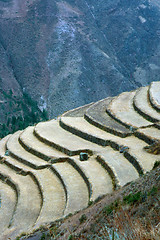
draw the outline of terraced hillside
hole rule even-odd
[[[35,126],[26,128],[24,131],[19,131],[0,140],[0,197],[1,201],[0,216],[0,239],[13,239],[23,232],[29,232],[42,225],[63,217],[87,207],[90,202],[105,194],[110,193],[116,189],[136,179],[142,174],[152,169],[155,162],[160,160],[160,155],[156,155],[147,152],[144,148],[149,145],[160,139],[160,82],[153,82],[150,86],[141,88],[135,91],[129,92],[125,92],[114,98],[109,98],[66,112],[56,120],[55,119],[45,122],[40,122]]]

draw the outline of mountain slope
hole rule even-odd
[[[121,0],[107,1],[93,1],[89,0],[75,1],[48,0],[44,2],[43,0],[32,0],[25,2],[21,0],[0,0],[0,36],[1,56],[0,81],[0,86],[3,90],[10,89],[18,95],[22,95],[25,90],[34,100],[38,102],[40,109],[47,109],[50,117],[54,117],[66,110],[94,101],[107,97],[116,95],[123,91],[128,91],[148,84],[154,80],[159,80],[160,64],[158,60],[160,52],[159,37],[160,39],[159,20],[160,12],[159,1],[125,1]],[[5,109],[1,113],[3,121],[5,121]]]

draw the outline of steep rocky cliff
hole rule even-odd
[[[0,107],[3,105],[0,112],[1,117],[1,121],[5,121],[8,109],[5,96],[2,92],[8,92],[11,88],[14,95],[23,97],[24,92],[29,94],[33,100],[37,101],[40,109],[47,109],[51,118],[67,110],[100,99],[118,94],[123,91],[128,91],[140,86],[145,85],[152,81],[160,80],[160,63],[159,59],[160,51],[160,0],[146,0],[117,0],[107,1],[101,0],[97,1],[93,0],[68,0],[64,1],[60,0],[30,0],[26,1],[20,0],[0,0]]]

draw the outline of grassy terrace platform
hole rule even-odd
[[[66,112],[56,120],[52,120],[45,122],[41,122],[36,125],[17,132],[0,140],[0,188],[1,204],[0,219],[1,239],[15,239],[15,237],[23,232],[31,232],[42,224],[46,224],[54,221],[87,207],[89,202],[95,200],[104,194],[111,193],[115,190],[136,179],[142,174],[152,169],[156,160],[160,161],[160,155],[155,155],[146,151],[145,147],[160,139],[160,111],[160,97],[159,92],[160,82],[154,82],[149,87],[145,87],[131,92],[125,92],[114,98],[108,98]],[[86,153],[86,159],[82,159],[83,153]]]
[[[113,191],[112,179],[111,178],[107,171],[103,168],[102,168],[101,164],[97,161],[95,156],[91,156],[89,160],[84,162],[80,161],[80,160],[79,156],[75,156],[71,158],[76,162],[76,163],[82,170],[88,179],[91,185],[90,201],[94,201],[95,200],[99,197],[105,194],[110,193]],[[97,176],[99,177],[94,177]]]
[[[136,92],[134,91],[132,92],[125,92],[114,98],[111,102],[107,108],[107,112],[116,120],[127,127],[137,128],[141,127],[145,127],[149,125],[151,125],[151,123],[143,118],[144,117],[140,115],[134,110],[133,103],[133,99],[135,95]]]
[[[106,108],[113,99],[114,98],[107,98],[91,105],[85,112],[84,117],[88,122],[101,129],[108,132],[112,133],[121,137],[125,137],[131,134],[131,131],[124,126],[120,124],[112,118],[106,113]]]
[[[12,218],[16,205],[17,200],[16,195],[16,193],[14,189],[6,182],[1,179],[0,180],[0,188],[1,206],[1,212],[0,217],[1,227],[1,231],[0,236],[2,235],[6,228],[7,225],[7,228],[10,224],[10,221]],[[2,175],[1,176],[2,178]]]
[[[84,118],[80,117],[72,119],[73,118],[67,117],[61,117],[60,121],[60,125],[67,130],[75,134],[80,137],[92,142],[97,143],[97,145],[106,146],[111,146],[111,148],[121,151],[124,156],[125,157],[130,161],[134,160],[132,163],[140,174],[141,171],[145,172],[152,168],[155,160],[155,157],[150,155],[143,150],[145,149],[143,149],[146,145],[147,144],[143,141],[134,136],[134,134],[125,138],[122,138],[104,131],[88,123]],[[94,150],[98,153],[96,154],[101,154],[101,152],[107,152],[106,149],[108,148],[100,147]],[[123,148],[128,148],[126,149],[128,150],[123,152]]]
[[[96,144],[95,146],[91,143],[88,141],[86,141],[74,135],[60,127],[59,122],[56,120],[50,120],[52,121],[44,122],[40,123],[36,125],[34,132],[38,139],[64,153],[70,156],[79,154],[81,151],[85,151],[87,152],[92,149],[96,149],[97,148]]]
[[[39,140],[34,134],[34,127],[29,127],[23,131],[20,135],[19,138],[19,142],[25,149],[27,151],[38,157],[43,159],[44,160],[49,161],[53,159],[66,158],[66,154],[62,153],[61,153],[55,149],[54,149],[50,146],[47,145],[40,141]]]
[[[147,128],[146,128],[137,130],[137,134],[138,133],[145,139],[149,142],[150,141],[156,141],[156,140],[160,141],[160,129],[155,128],[157,127],[152,126]]]
[[[21,162],[24,163],[29,166],[33,168],[38,169],[44,168],[47,164],[48,163],[40,159],[36,156],[35,156],[28,152],[20,145],[18,140],[19,138],[20,132],[17,132],[11,136],[7,142],[6,146],[11,156],[12,156]]]
[[[134,97],[134,102],[133,100],[135,110],[140,113],[143,117],[152,122],[155,122],[160,121],[160,113],[159,113],[153,108],[148,100],[148,87],[141,87],[136,93]]]
[[[53,166],[63,178],[65,185],[67,189],[67,197],[66,208],[64,212],[64,214],[65,216],[69,214],[69,213],[73,213],[88,206],[89,196],[89,194],[87,186],[84,180],[80,175],[71,165],[66,162],[64,163],[58,163]]]
[[[158,111],[160,112],[160,82],[152,82],[149,87],[149,94],[148,96],[152,106]]]
[[[7,232],[12,232],[12,237],[15,237],[19,231],[29,231],[34,225],[37,219],[41,209],[41,198],[39,190],[36,184],[29,175],[25,176],[17,174],[16,173],[16,172],[4,164],[0,164],[0,172],[2,176],[3,174],[8,177],[7,178],[11,179],[11,182],[17,186],[18,192],[18,196],[16,206],[12,217],[10,220],[10,227]],[[4,233],[5,235],[5,230]]]

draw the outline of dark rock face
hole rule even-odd
[[[26,1],[20,0],[0,0],[0,89],[7,90],[12,89],[13,93],[17,95],[22,95],[25,90],[33,99],[37,101],[41,109],[46,108],[49,112],[50,117],[54,117],[66,110],[94,101],[110,96],[116,95],[123,91],[128,91],[140,86],[149,84],[152,81],[160,80],[160,63],[159,59],[160,51],[160,0],[126,0],[114,0],[110,1],[98,0],[69,0],[65,1],[57,0],[30,0]],[[5,114],[5,109],[1,113],[1,115]]]

